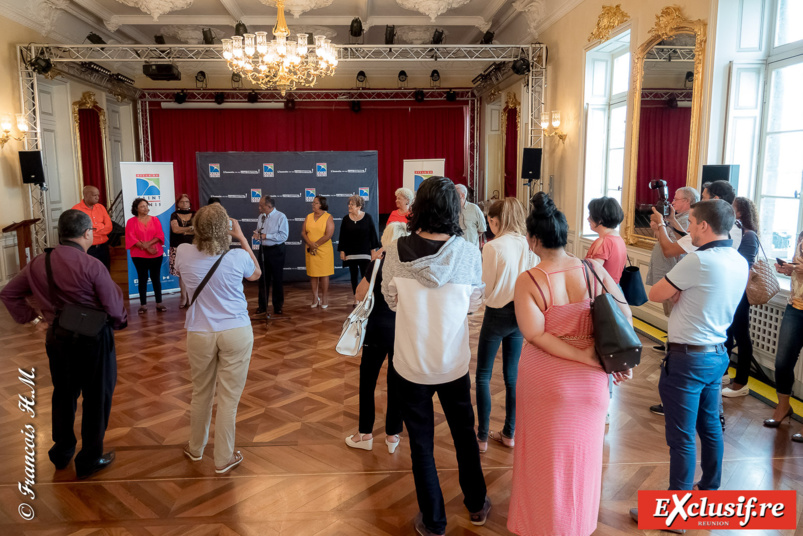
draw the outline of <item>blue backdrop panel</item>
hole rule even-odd
[[[335,233],[332,239],[335,251],[335,278],[347,277],[349,270],[343,269],[337,249],[340,224],[348,212],[348,197],[359,194],[366,201],[364,211],[371,215],[376,226],[378,222],[378,153],[374,151],[344,152],[250,152],[196,153],[200,202],[203,206],[211,196],[219,197],[230,216],[238,220],[248,240],[256,227],[259,199],[264,195],[271,195],[276,203],[276,209],[287,215],[289,226],[285,272],[285,281],[307,281],[304,250],[301,231],[305,218],[311,211],[310,203],[316,195],[326,196],[335,225]]]

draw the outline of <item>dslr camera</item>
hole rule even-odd
[[[654,206],[658,212],[662,214],[664,217],[668,217],[670,212],[669,208],[670,204],[668,200],[668,189],[667,182],[663,180],[651,180],[648,187],[652,190],[657,190],[658,200]]]

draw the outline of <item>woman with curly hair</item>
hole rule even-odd
[[[390,214],[386,224],[387,225],[394,222],[399,222],[407,225],[410,208],[414,199],[414,195],[413,191],[407,188],[398,188],[395,192],[395,204],[397,209]]]
[[[218,406],[215,426],[214,457],[217,474],[226,473],[243,461],[242,453],[234,450],[236,412],[246,379],[253,343],[253,335],[242,280],[257,281],[262,274],[257,261],[237,221],[229,218],[224,208],[217,203],[198,209],[194,219],[195,237],[192,244],[182,244],[177,249],[175,267],[185,284],[190,301],[185,322],[187,333],[187,350],[193,387],[191,406],[190,439],[184,450],[184,455],[193,461],[200,461],[207,443],[215,390],[218,395]],[[229,249],[232,236],[240,242],[240,249]],[[215,270],[205,286],[196,291],[211,269]]]
[[[143,198],[137,198],[133,201],[131,212],[134,216],[127,221],[125,232],[126,247],[130,252],[132,261],[136,269],[138,282],[140,303],[138,314],[146,314],[147,286],[149,275],[154,291],[157,311],[162,312],[168,310],[162,305],[161,284],[161,268],[163,260],[165,238],[161,223],[158,218],[149,215],[149,202]]]
[[[735,312],[732,324],[727,331],[727,338],[725,345],[730,356],[735,345],[739,349],[737,362],[736,375],[729,386],[723,388],[722,393],[724,397],[737,397],[746,396],[750,393],[747,385],[753,354],[753,347],[749,329],[749,317],[750,305],[745,292]],[[752,201],[744,197],[736,197],[732,203],[738,226],[740,224],[742,232],[742,238],[737,251],[746,259],[751,269],[758,251],[758,238],[759,226],[756,206]]]

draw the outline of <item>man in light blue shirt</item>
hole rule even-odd
[[[275,202],[271,196],[265,195],[260,199],[259,206],[260,215],[257,220],[257,225],[253,237],[254,244],[258,245],[257,256],[263,274],[259,281],[258,309],[255,311],[255,315],[266,314],[269,293],[272,285],[274,314],[282,314],[282,310],[284,298],[283,289],[283,273],[285,261],[285,243],[288,237],[288,221],[285,214],[275,209]]]

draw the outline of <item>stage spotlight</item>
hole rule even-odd
[[[106,44],[105,40],[98,35],[93,32],[91,32],[87,35],[86,39],[91,43],[94,44]]]
[[[398,74],[398,81],[403,83],[407,81],[408,77],[406,72],[404,70],[400,70]]]
[[[449,102],[455,102],[457,99],[457,95],[455,91],[451,90],[449,90],[445,95],[445,100]]]
[[[242,77],[240,74],[236,73],[232,73],[231,78],[231,85],[233,89],[242,88]]]
[[[419,89],[414,94],[414,100],[417,102],[424,102],[425,98],[425,94],[424,91]]]
[[[221,105],[225,102],[225,97],[226,99],[225,93],[221,92],[217,92],[216,94],[215,92],[214,100],[216,104]]]
[[[363,32],[363,26],[361,21],[359,17],[355,17],[350,24],[349,30],[349,34],[353,37],[357,38],[362,36]]]
[[[175,103],[180,104],[182,104],[186,102],[188,96],[185,90],[180,91],[174,94],[174,99]]]
[[[205,44],[210,45],[214,44],[214,35],[211,29],[212,28],[203,28],[202,32],[204,45]]]
[[[119,73],[114,73],[111,77],[115,79],[126,84],[132,85],[134,84],[134,80],[126,76]]]
[[[196,87],[205,88],[207,87],[207,77],[205,72],[203,71],[198,71],[195,76],[196,86]]]
[[[430,75],[430,78],[431,82],[439,82],[440,80],[440,75],[438,70],[433,70]]]
[[[481,39],[480,44],[488,45],[493,43],[494,36],[494,32],[490,31],[486,31]]]
[[[367,77],[365,72],[360,70],[357,74],[356,79],[358,83],[363,83],[366,81]]]
[[[385,34],[385,44],[390,45],[394,44],[395,36],[396,34],[395,29],[395,25],[386,25]]]
[[[511,67],[513,72],[518,75],[527,75],[530,71],[530,64],[528,60],[524,57],[521,57],[513,62]]]
[[[160,44],[162,45],[166,44],[165,39],[163,35],[155,35],[154,37],[154,41],[156,44]]]
[[[685,82],[688,83],[693,83],[694,79],[694,72],[692,71],[687,71],[685,77]]]
[[[247,97],[247,101],[252,104],[257,103],[259,99],[259,95],[255,92],[257,91],[252,90],[248,95]]]
[[[350,105],[351,109],[354,113],[359,113],[361,110],[361,102],[356,100],[352,101],[351,101]]]
[[[45,74],[51,71],[53,66],[51,61],[43,56],[38,56],[30,62],[30,67],[35,73],[40,74]]]
[[[295,101],[293,98],[289,97],[284,101],[284,106],[285,110],[287,110],[291,111],[295,109],[296,105]]]
[[[439,29],[435,29],[432,39],[431,44],[442,44],[444,36],[444,31]]]
[[[236,25],[235,26],[235,35],[243,37],[245,33],[248,33],[248,30],[246,26],[242,21],[238,21]]]

